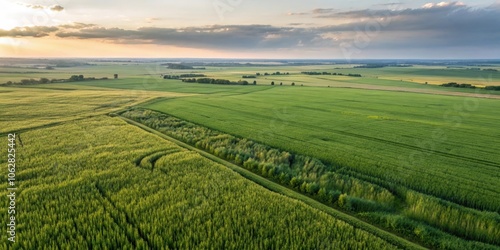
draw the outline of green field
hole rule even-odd
[[[0,83],[32,78],[67,79],[72,75],[111,78],[117,72],[118,79],[0,87],[0,135],[17,132],[22,138],[23,146],[18,145],[19,214],[18,241],[11,249],[65,247],[139,249],[168,247],[178,248],[365,249],[408,248],[413,245],[402,238],[433,249],[497,249],[500,245],[500,163],[499,98],[498,91],[485,91],[481,86],[500,85],[500,73],[439,66],[390,67],[373,69],[336,65],[208,67],[204,70],[171,70],[152,62],[97,63],[92,65],[50,69],[0,67]],[[210,78],[237,81],[244,75],[278,71],[290,74],[258,76],[256,86],[201,84],[162,79],[161,74],[203,73]],[[449,82],[477,84],[477,89],[448,88],[435,85]],[[355,73],[363,76],[305,75],[301,71]],[[179,147],[161,133],[193,146]],[[110,113],[134,120],[137,124],[124,122]],[[6,175],[2,175],[0,186],[7,187]],[[2,200],[1,207],[7,207],[7,200]]]
[[[500,103],[495,100],[402,93],[345,89],[324,89],[289,87],[278,87],[253,93],[250,86],[248,94],[232,96],[208,95],[168,100],[145,106],[149,108],[160,111],[222,131],[258,141],[275,147],[316,157],[344,171],[354,171],[363,175],[374,176],[388,182],[393,182],[452,201],[475,208],[500,211],[500,200],[494,198],[499,196],[500,158],[496,151],[500,146],[500,134],[495,126],[500,120],[496,112],[500,107]],[[472,176],[471,169],[477,169]]]
[[[209,247],[239,249],[244,247],[297,249],[302,248],[364,248],[396,249],[395,247],[367,233],[294,200],[275,194],[192,152],[187,151],[118,120],[102,117],[79,122],[71,122],[58,126],[26,132],[22,134],[24,146],[19,150],[21,170],[18,174],[21,192],[18,201],[22,208],[19,212],[18,242],[10,249],[45,249],[55,247],[77,249],[85,248],[114,249],[183,248],[205,248]],[[156,157],[153,170],[148,165],[151,156]],[[2,199],[2,206],[6,208],[6,202]],[[9,249],[4,241],[2,248]],[[139,161],[139,166],[134,165],[134,161]]]

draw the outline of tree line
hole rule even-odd
[[[232,81],[224,79],[203,78],[202,78],[184,78],[186,79],[182,79],[181,78],[182,82],[193,83],[212,84],[231,85],[247,85],[251,84],[247,81],[245,80]],[[253,81],[252,85],[256,85],[258,83],[255,81]]]
[[[360,74],[356,74],[350,73],[348,74],[340,73],[322,72],[301,72],[301,74],[310,75],[336,75],[343,76],[358,77],[362,77],[362,75]]]
[[[18,82],[9,81],[4,84],[7,85],[31,85],[38,84],[57,83],[75,82],[82,81],[103,80],[107,80],[110,78],[106,77],[99,78],[93,77],[84,77],[84,75],[72,75],[70,78],[66,79],[50,79],[46,78],[34,79],[23,79]]]
[[[181,74],[179,75],[162,75],[163,79],[178,79],[187,78],[200,77],[204,77],[207,75],[203,74]]]

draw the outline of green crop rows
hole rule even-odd
[[[305,248],[354,249],[395,249],[391,245],[365,232],[296,201],[271,192],[248,181],[224,167],[116,119],[101,117],[26,132],[22,134],[24,146],[19,148],[19,165],[24,166],[18,174],[21,192],[18,202],[23,205],[19,215],[18,241],[10,249],[36,249],[61,248],[80,249],[95,248],[99,249],[200,248],[272,248],[301,249]],[[2,199],[1,207],[6,207],[6,200]],[[2,180],[2,189],[5,190],[6,182]],[[7,243],[3,242],[2,248],[7,249]],[[152,171],[149,164],[154,164]]]

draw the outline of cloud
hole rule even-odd
[[[46,9],[50,10],[54,12],[60,12],[64,10],[64,7],[60,5],[55,5],[48,7],[50,6],[36,5],[22,3],[18,3],[21,5],[25,6],[25,7],[37,10],[42,10]]]
[[[39,5],[31,5],[27,4],[29,5],[25,5],[26,7],[34,9],[43,9],[46,7]]]
[[[323,14],[321,15],[316,15],[316,17],[321,18],[347,18],[356,19],[386,16],[415,16],[422,15],[433,14],[437,15],[439,13],[443,14],[447,14],[458,10],[471,9],[464,4],[460,2],[441,2],[436,4],[432,3],[425,4],[420,8],[411,9],[411,8],[404,9],[398,8],[402,6],[398,4],[394,5],[392,4],[385,6],[393,8],[375,9],[368,9],[358,10],[343,12],[339,12],[317,13],[315,14]]]
[[[50,10],[55,12],[59,12],[65,10],[63,9],[65,8],[60,5],[55,5],[51,7],[50,6]]]
[[[314,14],[320,14],[331,13],[335,11],[335,9],[331,8],[316,8],[318,9],[313,9],[312,12]]]
[[[288,26],[302,26],[307,25],[311,26],[309,25],[314,25],[314,23],[305,23],[296,22],[292,23],[289,23]]]
[[[322,38],[321,34],[315,29],[284,27],[277,27],[269,25],[212,25],[214,26],[188,27],[176,29],[172,28],[143,27],[136,30],[128,30],[117,28],[109,28],[97,27],[85,28],[75,31],[60,31],[56,33],[57,37],[64,38],[87,39],[102,39],[112,41],[119,43],[131,43],[158,44],[194,48],[229,49],[247,50],[258,49],[267,49],[290,48],[296,47],[300,44],[302,46],[321,46],[329,43],[329,40]]]
[[[58,30],[60,29],[56,27],[42,26],[35,26],[33,27],[19,27],[9,30],[4,30],[0,29],[0,37],[45,37]]]
[[[344,36],[353,41],[358,34],[369,38],[371,48],[383,48],[387,49],[396,48],[446,49],[453,47],[468,47],[472,49],[484,46],[488,46],[496,49],[500,43],[500,26],[495,24],[500,23],[500,9],[491,7],[485,8],[472,8],[460,2],[443,2],[435,4],[426,4],[419,8],[410,9],[380,10],[369,9],[335,13],[316,17],[321,18],[338,18],[349,19],[350,22],[345,24],[322,27],[323,32],[343,32]]]
[[[78,23],[65,24],[55,27],[42,27],[20,28],[9,30],[0,30],[0,36],[25,37],[37,37],[54,36],[59,38],[89,40],[93,39],[120,44],[155,44],[181,47],[236,51],[274,50],[279,49],[335,49],[346,43],[355,44],[363,36],[366,43],[357,47],[365,50],[392,51],[398,49],[402,51],[418,49],[422,51],[431,51],[462,50],[473,51],[477,49],[488,50],[499,54],[500,34],[500,12],[499,4],[483,8],[473,8],[460,2],[440,2],[442,3],[425,4],[417,8],[364,9],[341,12],[333,9],[313,9],[306,14],[318,18],[342,19],[340,24],[325,26],[296,22],[283,27],[268,25],[219,25],[186,27],[180,28],[144,27],[136,29],[128,29],[117,27],[102,27],[94,24]],[[161,20],[158,18],[148,18],[151,22]]]
[[[151,18],[147,18],[145,19],[146,23],[152,23],[163,20],[162,18],[153,17]]]
[[[287,15],[292,16],[299,16],[308,15],[311,13],[301,12],[291,12],[287,13]]]
[[[76,22],[73,23],[60,25],[58,26],[59,28],[68,29],[79,29],[95,27],[98,25],[94,24],[91,24]]]

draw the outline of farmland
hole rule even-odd
[[[105,115],[98,115],[91,118],[67,121],[54,125],[30,129],[17,135],[22,137],[23,146],[18,146],[18,165],[17,180],[21,191],[18,195],[19,212],[18,241],[10,247],[3,241],[2,249],[81,248],[114,248],[127,249],[212,247],[237,249],[242,247],[299,249],[304,248],[364,248],[396,249],[396,247],[370,234],[297,201],[269,191],[247,180],[226,168],[165,140],[129,125],[117,118],[111,118]],[[42,100],[51,100],[55,91],[31,91]],[[74,107],[75,113],[86,113],[83,100],[79,111]],[[65,116],[49,109],[44,115]],[[7,182],[2,175],[2,190],[6,190]],[[15,111],[35,106],[22,104]],[[12,126],[24,126],[24,121],[19,121]],[[7,207],[6,200],[2,199],[1,207]],[[84,91],[80,97],[84,100],[88,94]],[[69,97],[66,101],[74,100],[77,95]],[[107,97],[102,97],[102,102],[106,102]],[[7,161],[2,157],[2,165]]]
[[[498,93],[481,87],[500,85],[498,72],[451,67],[420,65],[412,67],[356,68],[359,64],[322,65],[208,66],[203,70],[166,69],[157,62],[100,63],[48,70],[0,67],[0,82],[44,77],[58,79],[81,74],[92,77],[108,77],[118,73],[119,79],[0,87],[1,134],[20,132],[24,145],[19,147],[19,182],[21,191],[18,202],[24,206],[20,214],[19,237],[32,240],[16,242],[15,248],[49,248],[71,239],[66,247],[125,248],[239,248],[392,249],[413,246],[399,237],[433,249],[498,249],[500,236],[500,157],[496,151],[500,146]],[[174,79],[162,79],[162,74],[203,73],[210,79],[224,79],[235,83],[244,76],[258,74],[255,86],[189,83]],[[274,183],[276,190],[221,163],[211,157],[230,162]],[[140,129],[140,124],[204,151],[200,152],[176,145],[170,140]],[[477,89],[445,88],[437,85],[448,82],[464,82],[477,85]],[[324,205],[362,220],[360,228],[353,220],[334,216],[324,209]],[[350,77],[346,75],[303,75],[304,71],[359,74],[363,77]],[[315,206],[294,193],[315,199]],[[139,124],[125,123],[120,117],[131,119]],[[380,229],[367,228],[366,222]],[[50,231],[44,224],[54,224]]]

